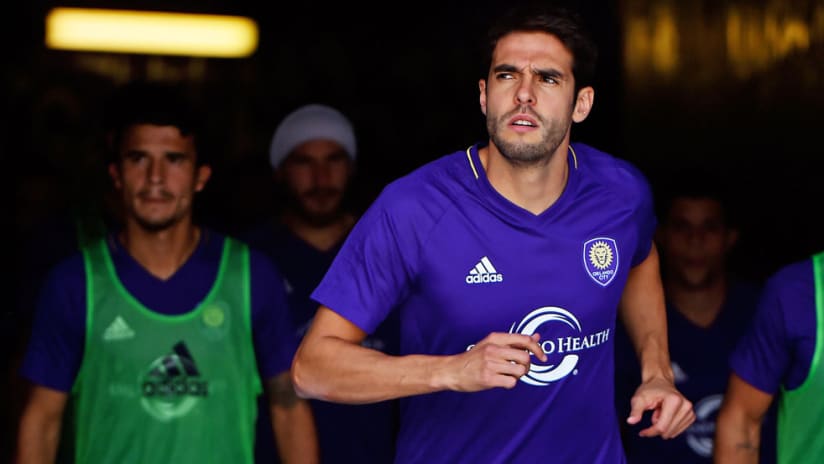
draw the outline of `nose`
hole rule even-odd
[[[705,231],[699,227],[694,227],[689,230],[688,237],[688,241],[691,245],[696,246],[701,245],[705,241],[706,235]]]
[[[534,105],[536,101],[535,93],[533,87],[533,77],[529,76],[525,76],[521,81],[516,91],[516,102],[520,105]]]
[[[149,182],[155,184],[162,183],[165,173],[164,164],[159,161],[153,160],[149,162],[147,173]]]
[[[326,163],[315,163],[313,166],[313,170],[312,174],[316,185],[323,187],[328,186],[331,180],[331,171],[330,166]]]

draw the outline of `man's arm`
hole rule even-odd
[[[733,373],[730,377],[729,383],[717,419],[713,454],[714,462],[726,464],[742,464],[749,463],[756,464],[759,460],[759,452],[762,421],[773,399],[773,395],[762,391],[752,386]]]
[[[59,442],[63,413],[68,396],[67,393],[36,385],[32,389],[21,418],[17,448],[16,463],[21,464],[38,464],[53,463],[55,459]]]
[[[666,439],[675,437],[686,429],[695,419],[692,404],[675,389],[669,356],[667,336],[666,313],[663,289],[660,278],[658,254],[653,243],[650,253],[644,261],[630,270],[626,286],[623,293],[620,306],[620,314],[627,332],[638,355],[641,368],[641,383],[631,400],[631,410],[627,422],[633,425],[640,421],[645,410],[653,410],[652,425],[640,432],[641,437],[659,436]]]
[[[308,402],[297,397],[288,372],[284,372],[266,381],[266,387],[275,439],[279,453],[282,462],[289,464],[294,463],[314,464],[319,462],[319,450],[316,430],[313,416]]]
[[[471,350],[448,356],[419,355],[391,356],[359,345],[366,335],[360,328],[328,308],[321,306],[315,315],[312,325],[302,341],[293,362],[292,377],[299,396],[353,404],[367,403],[444,390],[477,391],[496,387],[513,388],[521,376],[528,372],[531,352],[546,362],[546,357],[538,344],[538,336],[502,333],[491,334],[475,345]]]

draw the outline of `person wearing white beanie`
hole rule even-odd
[[[351,122],[340,112],[332,107],[320,104],[309,104],[299,108],[286,116],[276,129],[270,145],[270,162],[273,168],[278,168],[293,149],[310,140],[327,140],[337,142],[353,161],[356,156],[356,139]]]
[[[280,270],[286,284],[288,302],[299,339],[303,336],[318,306],[310,297],[311,292],[324,275],[356,220],[356,215],[348,210],[345,198],[354,172],[357,147],[353,125],[343,113],[330,106],[313,103],[298,108],[284,117],[275,130],[270,144],[269,159],[276,183],[285,199],[279,215],[255,226],[242,237],[251,245],[269,255]],[[322,459],[327,464],[362,462],[380,464],[393,462],[397,402],[358,406],[311,401]],[[378,328],[364,343],[392,354],[397,353],[398,335],[397,319],[393,319]],[[267,438],[273,434],[264,429],[259,431],[260,441],[256,443],[257,462],[271,462],[275,445]],[[268,422],[264,420],[259,423],[265,427]],[[266,408],[260,408],[261,413],[266,414]]]

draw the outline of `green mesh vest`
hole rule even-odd
[[[124,287],[117,276],[105,241],[100,240],[83,249],[87,279],[87,325],[84,357],[73,389],[75,454],[77,463],[251,463],[253,459],[254,426],[256,415],[256,398],[261,388],[256,366],[250,323],[249,253],[245,245],[226,237],[217,278],[205,299],[189,313],[172,316],[159,314],[142,305]]]
[[[821,367],[822,350],[824,352],[824,252],[813,256],[813,264],[815,285],[816,317],[816,339],[814,352],[807,379],[795,390],[782,390],[779,401],[777,455],[779,464],[787,464],[820,463],[824,462],[824,371]]]

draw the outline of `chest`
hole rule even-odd
[[[544,340],[562,337],[582,337],[581,344],[594,343],[614,327],[616,311],[633,258],[639,247],[638,229],[628,211],[613,208],[592,214],[570,211],[540,225],[520,226],[499,220],[491,213],[480,208],[450,215],[444,218],[426,241],[420,262],[414,295],[408,305],[411,309],[403,316],[406,322],[425,327],[433,335],[463,333],[469,339],[479,339],[493,331],[541,332]],[[437,308],[433,311],[417,310],[423,308]]]

